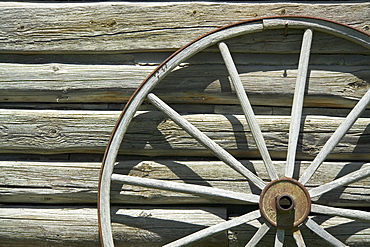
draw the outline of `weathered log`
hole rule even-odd
[[[0,179],[0,203],[40,203],[55,204],[60,203],[87,204],[96,203],[100,163],[74,162],[22,162],[0,161],[0,171],[2,175]],[[140,160],[120,161],[116,166],[115,173],[132,175],[138,177],[176,181],[176,182],[202,185],[239,192],[260,194],[259,190],[250,184],[247,179],[220,161],[206,161],[202,160],[188,161],[158,159],[160,160]],[[139,204],[199,204],[240,203],[239,202],[223,199],[214,199],[172,192],[114,183],[112,187],[112,203]],[[312,198],[317,202],[322,204],[340,206],[365,207],[370,205],[369,190],[368,186],[370,178],[367,178],[331,191],[320,197]],[[370,164],[358,162],[325,162],[306,186],[312,188],[332,181],[349,173],[369,166]],[[256,172],[264,181],[270,181],[263,163],[259,161],[242,160],[241,162],[249,169]],[[298,174],[302,174],[310,163],[306,161],[296,162],[296,171],[293,177],[298,178]],[[285,162],[273,162],[281,178],[284,174]]]
[[[21,207],[11,206],[0,206],[0,246],[7,246],[21,247],[26,246],[100,246],[98,232],[97,209],[90,207],[72,207],[52,206],[48,207],[32,206],[25,206]],[[208,226],[223,222],[227,218],[226,209],[221,207],[203,208],[151,208],[147,207],[139,208],[126,208],[112,207],[113,235],[117,246],[159,246],[187,235]],[[212,237],[201,243],[201,246],[227,246],[227,238],[225,232],[217,236]]]
[[[34,153],[45,154],[68,153],[102,153],[105,149],[112,129],[120,112],[96,111],[68,111],[2,110],[0,114],[1,131],[0,140],[0,153]],[[121,151],[123,154],[158,156],[214,156],[210,152],[172,121],[165,118],[162,113],[155,111],[151,112],[140,112],[134,119],[125,136]],[[224,148],[236,156],[251,158],[259,155],[244,116],[238,115],[203,114],[183,115],[189,121]],[[344,119],[342,118],[319,116],[306,116],[304,120],[304,126],[297,157],[311,159],[320,149]],[[333,159],[354,160],[366,160],[370,157],[368,151],[370,144],[367,140],[369,133],[369,118],[359,118],[333,151],[329,158]],[[275,158],[284,158],[287,146],[287,135],[290,121],[290,117],[282,116],[258,116],[257,119],[271,154]]]
[[[0,24],[2,36],[1,51],[6,52],[35,52],[40,51],[49,53],[64,52],[74,53],[103,51],[108,52],[114,52],[138,50],[172,50],[180,47],[199,36],[220,26],[247,19],[264,16],[289,15],[305,15],[326,18],[348,24],[366,31],[369,31],[369,2],[342,4],[335,3],[315,4],[293,3],[269,3],[265,4],[245,3],[234,4],[230,3],[92,3],[76,4],[72,3],[62,4],[4,3],[0,5],[0,13],[3,18]],[[323,46],[325,50],[331,50],[330,46]]]
[[[25,207],[1,206],[0,211],[0,245],[5,246],[13,246],[17,247],[30,246],[100,246],[97,228],[97,219],[96,208],[86,207],[63,207],[59,206],[41,207],[23,206]],[[208,226],[223,222],[227,217],[225,208],[169,208],[160,207],[155,209],[147,207],[125,208],[113,207],[113,234],[116,246],[159,246]],[[360,222],[338,217],[330,218],[323,216],[316,216],[312,218],[336,237],[350,246],[367,246],[370,233],[368,222]],[[246,243],[260,225],[259,221],[253,221],[248,224],[233,229],[228,232],[228,236],[224,233],[206,239],[196,246],[239,246]],[[307,246],[326,246],[324,240],[303,227],[302,232]],[[275,230],[271,230],[259,244],[266,246],[272,246]],[[288,243],[294,246],[292,237],[287,233],[286,239]]]
[[[146,76],[153,70],[155,66],[111,65],[78,65],[58,64],[32,65],[0,64],[0,83],[1,81],[0,102],[34,102],[57,103],[123,103],[127,101]],[[230,85],[225,65],[221,64],[189,64],[177,69],[173,72],[155,88],[155,92],[166,99],[168,103],[238,104],[234,89]],[[321,66],[313,64],[310,68],[310,77],[305,104],[312,107],[353,107],[356,102],[369,88],[369,75],[368,70],[369,64],[354,66],[333,65]],[[253,105],[270,105],[291,106],[296,76],[296,65],[239,65],[238,69],[245,88]]]

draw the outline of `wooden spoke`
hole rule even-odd
[[[258,149],[261,155],[264,162],[269,175],[272,180],[278,179],[278,175],[275,169],[270,156],[260,128],[257,122],[256,118],[249,100],[245,91],[232,57],[226,44],[222,42],[218,45],[230,76],[240,102],[245,116]]]
[[[333,236],[328,232],[325,230],[313,220],[309,218],[306,218],[308,219],[304,222],[307,227],[314,232],[323,239],[334,246],[341,247],[346,247],[346,245],[344,244],[339,240]]]
[[[245,202],[254,203],[259,203],[259,195],[248,194],[230,191],[216,188],[197,185],[189,184],[183,184],[175,182],[143,178],[125,175],[116,174],[112,174],[112,181],[119,181],[127,184],[145,187],[164,190],[172,191],[190,194],[202,196],[218,197],[223,198],[231,199]]]
[[[301,231],[299,229],[295,229],[293,232],[293,238],[294,238],[297,245],[297,247],[306,247]]]
[[[311,211],[315,213],[324,214],[334,216],[339,216],[351,219],[363,221],[370,221],[370,212],[363,211],[359,210],[348,209],[338,208],[327,206],[320,205],[316,204],[312,204],[311,207]]]
[[[206,135],[182,117],[168,105],[151,92],[148,96],[148,100],[155,106],[159,109],[169,117],[189,134],[199,141],[203,145],[212,151],[219,159],[223,161],[231,167],[247,178],[258,187],[262,190],[266,184],[264,181],[249,170],[238,161],[229,153],[212,140]]]
[[[163,247],[175,247],[188,245],[203,239],[210,236],[221,232],[248,222],[257,218],[261,217],[259,209],[233,219],[204,229],[199,231],[180,239],[166,245]]]
[[[319,196],[325,193],[341,186],[343,186],[354,182],[367,177],[370,176],[370,167],[367,167],[351,173],[350,173],[331,182],[330,182],[309,190],[310,196],[313,197]]]
[[[260,227],[254,235],[246,245],[245,247],[253,247],[257,245],[258,243],[265,235],[271,228],[272,227],[265,223],[260,226]]]
[[[347,132],[365,109],[370,101],[370,89],[367,92],[356,105],[351,111],[346,118],[329,139],[325,144],[319,153],[315,158],[310,166],[306,170],[300,178],[299,181],[303,184],[307,183],[318,168]]]
[[[114,128],[104,156],[99,180],[98,197],[99,233],[104,247],[114,247],[111,221],[110,196],[112,188],[112,181],[142,187],[188,194],[218,199],[217,203],[224,200],[239,204],[262,204],[260,209],[232,219],[206,228],[165,245],[167,247],[191,245],[209,237],[263,216],[268,222],[261,225],[246,245],[250,247],[259,245],[262,239],[272,227],[276,228],[274,247],[284,246],[285,230],[292,231],[297,247],[306,247],[300,228],[302,222],[320,237],[334,246],[345,246],[342,242],[328,232],[308,216],[310,212],[370,222],[370,212],[311,204],[311,198],[320,196],[337,188],[370,176],[370,168],[366,167],[312,189],[308,193],[304,186],[311,178],[323,162],[353,125],[370,102],[370,90],[364,95],[324,145],[297,182],[293,177],[297,152],[298,141],[302,124],[303,105],[309,72],[308,68],[314,31],[318,38],[320,33],[338,36],[365,48],[370,48],[368,35],[335,23],[313,18],[299,17],[273,17],[238,23],[215,30],[184,46],[159,65],[143,82],[128,101]],[[180,127],[196,140],[223,162],[245,177],[262,191],[260,196],[187,183],[144,178],[113,173],[117,157],[127,130],[137,111],[146,99]],[[174,78],[183,76],[197,64],[197,54],[209,48],[203,55],[208,56],[217,44],[227,69],[231,84],[234,88],[255,143],[262,158],[269,177],[272,181],[269,185],[240,162],[226,150],[193,125],[152,92],[156,90],[163,92],[161,87],[172,80],[166,76],[173,72]],[[269,142],[275,149],[269,150],[255,115],[234,61],[225,40],[230,41],[234,36],[238,45],[240,36],[269,30],[280,29],[281,34],[288,34],[288,29],[304,30],[301,46],[295,89],[290,119],[289,136],[284,177],[280,179],[271,157],[281,159],[284,150],[280,143]],[[272,212],[288,222],[293,222],[290,217],[281,216],[281,213],[301,211],[292,224],[286,225],[278,223],[268,214]],[[172,102],[195,99],[192,103],[199,104],[199,100],[188,92],[182,88],[175,94],[180,96]],[[208,93],[207,83],[195,82],[191,79],[190,87],[198,86],[196,93],[202,91]],[[218,94],[206,94],[204,103],[220,103],[211,98]],[[234,104],[234,100],[228,101],[228,95],[222,95],[225,104]],[[282,128],[280,136],[271,134],[272,138],[280,138],[285,133]],[[283,45],[289,45],[295,40],[289,38]],[[182,70],[182,64],[190,63],[190,67]],[[270,105],[270,101],[266,103],[258,101],[261,106]],[[272,210],[269,204],[276,205],[276,211]],[[235,152],[244,157],[242,149]],[[325,80],[321,78],[314,83],[320,83]],[[266,207],[262,207],[265,201],[269,203]],[[158,82],[165,82],[158,88]],[[292,54],[297,49],[294,44]],[[252,155],[256,155],[254,150],[250,150]],[[284,50],[278,48],[277,54]],[[295,192],[296,187],[302,192]],[[325,37],[324,42],[331,41]],[[169,155],[176,157],[179,153]],[[251,52],[246,49],[240,52]],[[194,56],[194,60],[186,60]],[[140,139],[140,147],[144,143]],[[246,60],[243,64],[250,64]],[[165,96],[171,98],[173,94]],[[316,96],[312,94],[310,100]],[[274,73],[277,67],[273,66]],[[153,155],[162,155],[160,152]]]
[[[277,231],[275,237],[275,242],[274,247],[282,247],[284,243],[285,234],[285,230],[280,228],[277,228]]]
[[[302,111],[307,78],[309,61],[313,33],[311,29],[307,29],[304,33],[302,42],[296,82],[292,108],[291,115],[291,119],[289,133],[289,140],[288,145],[287,160],[285,172],[285,177],[293,177],[296,152],[301,125]]]

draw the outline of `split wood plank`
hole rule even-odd
[[[72,246],[100,246],[98,231],[97,209],[92,207],[34,206],[0,206],[0,246],[7,246],[21,247],[26,246]],[[156,208],[144,207],[124,208],[112,207],[113,235],[117,246],[160,246],[208,226],[223,222],[227,218],[226,209],[221,207],[204,208],[168,208],[160,207]],[[226,233],[221,233],[220,235],[212,237],[201,243],[201,246],[227,246],[227,240]]]
[[[45,154],[70,153],[103,153],[114,125],[120,113],[108,111],[18,110],[1,110],[0,115],[1,134],[0,139],[0,153],[22,153]],[[166,156],[214,156],[172,121],[166,119],[162,113],[155,111],[145,111],[137,113],[126,134],[122,144],[121,153],[133,155]],[[259,157],[258,152],[244,117],[239,115],[201,114],[189,114],[184,117],[221,146],[237,157]],[[320,149],[344,119],[342,118],[319,116],[307,116],[304,120],[304,125],[301,143],[302,147],[298,148],[298,158],[312,158]],[[370,119],[360,117],[333,151],[329,158],[348,160],[367,160],[369,156],[369,144],[368,140]],[[290,117],[284,116],[257,116],[257,121],[260,126],[268,147],[274,159],[285,156]]]
[[[62,203],[83,204],[89,204],[96,203],[100,163],[92,162],[48,162],[4,161],[0,164],[0,171],[3,175],[0,179],[0,203],[31,203],[54,204]],[[131,160],[118,162],[114,171],[116,173],[145,178],[157,179],[208,186],[238,192],[259,194],[260,192],[255,186],[251,186],[247,179],[220,161],[191,160],[187,161],[181,160],[160,159],[156,160]],[[160,190],[151,189],[135,186],[124,185],[118,182],[113,184],[111,196],[113,203],[140,204],[203,204],[236,203],[236,201],[214,199]],[[366,207],[370,205],[369,190],[369,177],[331,191],[319,197],[312,198],[320,204],[336,206]],[[347,174],[370,166],[370,163],[352,162],[324,162],[312,179],[306,184],[308,188],[313,188],[332,181]],[[242,164],[266,181],[271,181],[261,160],[241,160]],[[296,163],[294,178],[298,178],[298,171],[301,175],[310,163],[306,161]],[[285,162],[275,160],[274,165],[280,177],[284,177]]]
[[[369,32],[369,23],[370,4],[366,2],[358,3],[331,3],[317,4],[295,3],[206,3],[82,3],[1,3],[0,8],[0,13],[3,17],[0,23],[2,37],[1,48],[3,52],[68,52],[117,52],[137,50],[174,50],[217,27],[248,19],[265,16],[294,15],[302,15],[326,18],[348,24],[365,31]],[[325,45],[325,49],[331,48]]]
[[[311,218],[324,228],[324,229],[337,238],[347,246],[364,247],[369,246],[369,236],[370,230],[369,223],[351,220],[339,217],[330,217],[322,215],[311,217]],[[229,231],[229,246],[232,247],[244,246],[262,224],[256,220],[244,225],[233,229]],[[304,241],[307,247],[312,247],[319,246],[328,247],[332,246],[312,232],[307,227],[303,226],[301,229]],[[273,246],[276,231],[273,227],[256,246]],[[287,229],[284,242],[284,246],[297,246],[291,232]]]
[[[156,66],[111,65],[33,64],[2,64],[0,66],[0,102],[14,103],[18,102],[61,103],[123,103],[127,101],[143,80]],[[234,91],[229,82],[225,64],[187,64],[168,75],[155,89],[155,93],[164,98],[168,103],[232,104],[239,103]],[[369,64],[358,66],[329,65],[325,66],[314,65],[310,67],[310,79],[304,105],[314,107],[339,107],[350,108],[362,97],[369,88],[370,76],[368,72]],[[291,106],[297,70],[295,65],[239,65],[238,69],[242,83],[253,105],[268,105]]]

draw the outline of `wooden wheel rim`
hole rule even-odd
[[[255,19],[237,23],[223,27],[205,35],[183,47],[176,52],[167,59],[145,79],[130,99],[121,114],[113,131],[105,153],[102,166],[99,180],[98,201],[98,210],[99,230],[102,246],[108,247],[114,246],[111,227],[110,210],[110,187],[113,170],[119,147],[123,139],[125,133],[135,113],[144,100],[157,84],[179,64],[192,56],[208,47],[233,37],[262,31],[266,29],[283,29],[287,27],[299,29],[306,29],[328,33],[346,39],[370,49],[370,37],[365,33],[345,25],[326,20],[314,18],[297,16],[283,16],[281,17],[272,17]],[[322,229],[318,229],[316,223],[307,218],[305,222],[306,226],[331,243],[337,246],[344,246],[343,244]],[[318,205],[312,205],[312,211],[330,214],[325,211],[326,209]],[[253,212],[245,216],[251,216],[248,221],[262,216],[258,212]],[[323,189],[310,191],[311,198],[322,192]],[[269,228],[264,225],[258,231],[263,236]],[[304,185],[311,176],[306,177],[299,180]],[[276,239],[285,232],[278,229]],[[361,219],[370,219],[369,215],[364,213]],[[261,189],[266,185],[261,182],[256,181]],[[177,240],[167,246],[177,246]],[[368,103],[368,99],[366,99],[363,105]],[[341,215],[346,217],[346,211]],[[300,233],[292,233],[296,234],[300,237]],[[276,175],[271,178],[277,179]]]

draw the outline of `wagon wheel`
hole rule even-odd
[[[114,129],[104,157],[99,184],[98,210],[99,214],[99,228],[102,245],[106,247],[114,245],[111,228],[110,193],[112,181],[118,181],[125,184],[211,197],[232,199],[259,205],[259,209],[227,221],[209,227],[167,244],[166,246],[185,246],[231,228],[263,217],[265,221],[250,240],[247,246],[255,246],[271,228],[276,228],[275,246],[283,246],[285,231],[291,231],[298,246],[306,246],[300,231],[300,226],[304,225],[323,239],[334,246],[345,246],[342,242],[325,230],[307,215],[311,213],[339,216],[362,221],[370,221],[370,213],[365,211],[344,209],[312,203],[311,198],[321,195],[341,186],[347,185],[370,175],[370,169],[364,168],[341,177],[315,188],[308,190],[305,186],[329,154],[348,131],[367,106],[370,100],[370,90],[364,95],[329,139],[298,180],[293,179],[296,157],[298,138],[300,131],[302,111],[307,77],[310,52],[313,33],[317,31],[340,37],[370,49],[370,37],[366,34],[344,25],[320,19],[304,17],[270,17],[241,22],[218,29],[190,43],[173,54],[145,79],[126,105]],[[212,45],[218,46],[252,134],[271,180],[268,184],[244,166],[232,155],[199,130],[152,92],[158,83],[182,62]],[[205,147],[214,153],[216,157],[241,174],[261,190],[259,194],[251,194],[229,191],[205,186],[142,178],[125,175],[113,174],[114,167],[119,148],[129,125],[139,107],[145,99],[161,111]],[[289,138],[284,177],[279,177],[276,171],[258,124],[226,43],[229,38],[263,31],[269,29],[281,29],[286,32],[287,28],[300,29],[304,30],[302,42],[295,89],[291,113],[291,121],[289,131]]]

